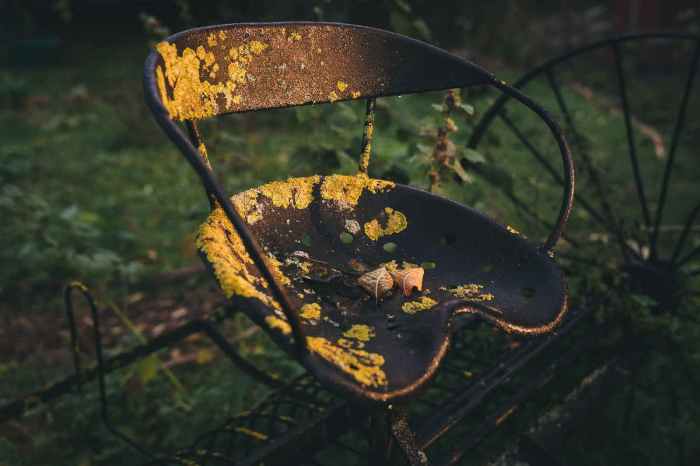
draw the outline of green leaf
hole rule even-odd
[[[486,161],[485,157],[479,152],[473,149],[469,148],[464,148],[460,151],[463,157],[470,162],[476,164],[481,163],[485,163]]]
[[[160,365],[160,361],[156,355],[152,354],[138,363],[137,367],[137,371],[139,378],[143,385],[147,384],[147,383],[155,378],[158,372]]]
[[[471,105],[460,102],[456,106],[457,108],[461,110],[469,116],[473,116],[475,112],[474,107]]]
[[[461,164],[459,160],[455,159],[450,163],[449,167],[463,182],[468,183],[473,182],[473,177],[468,173],[464,169]]]

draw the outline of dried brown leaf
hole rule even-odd
[[[422,287],[424,275],[424,269],[421,267],[414,267],[393,272],[392,276],[398,286],[402,291],[405,296],[410,296],[414,288],[419,291],[422,291]]]
[[[387,292],[393,288],[394,282],[390,273],[383,267],[371,271],[364,274],[358,278],[358,284],[376,299],[380,298]]]

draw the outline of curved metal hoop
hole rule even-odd
[[[383,68],[389,82],[395,83],[386,89],[368,89],[368,94],[362,97],[369,98],[415,92],[481,85],[493,86],[507,96],[516,99],[532,111],[546,123],[558,145],[562,159],[565,185],[562,203],[558,218],[552,231],[542,246],[543,251],[549,251],[561,236],[572,209],[574,188],[574,166],[570,151],[560,127],[546,111],[517,89],[498,80],[494,76],[469,62],[430,45],[392,33],[371,28],[333,23],[313,23],[318,28],[336,28],[346,34],[353,33],[378,36],[405,53],[395,64],[388,55],[381,55],[389,61]],[[274,297],[279,303],[291,327],[297,356],[302,358],[308,354],[299,316],[284,289],[268,267],[261,247],[234,208],[229,198],[214,177],[211,169],[205,161],[191,139],[186,135],[169,113],[161,97],[156,71],[162,60],[158,53],[153,50],[146,61],[144,75],[144,89],[147,103],[159,125],[180,150],[197,174],[210,198],[221,207],[241,238],[255,265],[269,284]],[[415,75],[415,83],[410,76],[406,77],[404,71],[413,65],[407,61],[414,52],[422,60],[417,60],[420,70],[424,69],[426,60],[435,64],[431,69],[430,76],[439,76],[434,79],[422,72]],[[309,23],[274,23],[275,28],[281,25],[309,27]],[[283,106],[280,102],[275,101],[274,105],[262,104],[257,108],[267,108]],[[288,106],[310,103],[291,99]],[[187,35],[187,30],[172,37],[176,39]],[[252,26],[248,25],[225,25],[230,28]],[[202,37],[202,29],[192,31]],[[255,109],[246,107],[245,111]]]
[[[624,119],[629,155],[644,224],[649,233],[650,260],[659,260],[658,239],[667,198],[672,169],[674,165],[678,144],[685,122],[688,104],[700,61],[700,37],[692,34],[659,32],[659,33],[632,34],[601,40],[561,55],[542,63],[526,73],[512,85],[520,90],[533,80],[545,77],[567,124],[570,129],[574,130],[573,118],[566,104],[555,73],[556,67],[582,55],[606,48],[612,50],[617,83]],[[627,85],[622,66],[623,58],[620,47],[624,43],[643,40],[661,40],[689,42],[694,45],[689,64],[688,73],[684,84],[682,98],[673,126],[669,151],[663,172],[662,183],[654,214],[648,203],[644,182],[642,178],[632,129],[632,125],[627,93]],[[639,253],[628,245],[616,220],[616,215],[606,198],[601,198],[603,212],[599,211],[584,198],[577,196],[577,203],[598,223],[609,229],[613,233],[625,259],[644,260]],[[504,94],[488,109],[477,125],[469,142],[469,147],[477,147],[488,129],[496,118],[504,116],[503,111],[511,96]],[[696,207],[690,213],[685,223],[682,234],[670,259],[673,264],[682,263],[679,256],[700,207]],[[596,176],[592,181],[597,184],[597,189],[602,191],[601,182]],[[582,160],[588,164],[587,155],[582,153]],[[544,160],[538,159],[553,174]],[[689,255],[698,254],[691,251]]]

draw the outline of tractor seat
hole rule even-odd
[[[566,281],[550,256],[510,227],[500,225],[479,212],[418,189],[358,174],[353,176],[339,175],[304,177],[272,182],[232,196],[232,203],[265,252],[272,273],[284,287],[299,315],[309,351],[305,364],[319,378],[344,391],[377,401],[393,400],[412,393],[431,378],[446,353],[452,329],[461,315],[478,316],[512,333],[535,334],[551,330],[563,316],[566,306]],[[283,347],[292,350],[291,328],[280,306],[221,208],[215,208],[197,232],[197,248],[225,295],[265,329]],[[384,277],[418,268],[423,269],[422,283],[398,283],[389,289]]]

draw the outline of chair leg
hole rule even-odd
[[[372,466],[401,464],[396,453],[399,449],[410,466],[429,466],[427,455],[417,446],[414,432],[410,429],[406,409],[389,405],[389,407],[380,409],[371,414],[369,425],[370,429],[369,434],[368,465]],[[393,446],[398,445],[398,449]]]
[[[411,466],[428,466],[429,462],[425,453],[418,447],[415,434],[410,428],[406,411],[404,408],[395,408],[390,411],[391,423],[391,428],[394,439],[396,440],[405,456]]]

